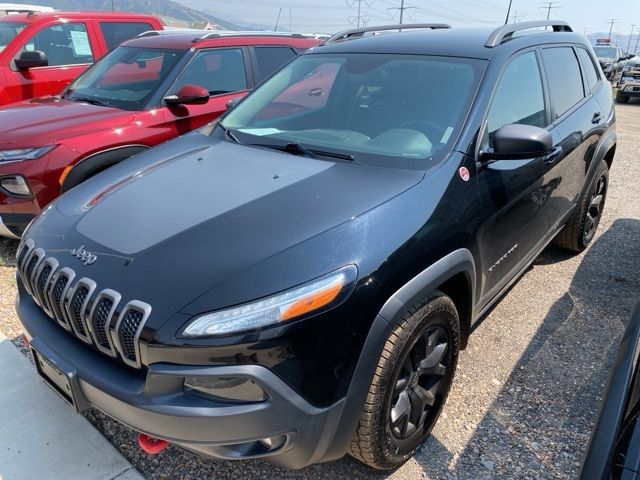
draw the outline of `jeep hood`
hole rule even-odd
[[[64,138],[89,134],[98,130],[124,126],[134,118],[134,113],[113,108],[71,101],[57,97],[42,97],[15,104],[7,108],[0,110],[0,148],[24,148],[51,145]]]
[[[75,188],[50,205],[28,231],[28,235],[47,250],[58,252],[66,265],[97,282],[99,288],[112,288],[122,293],[123,298],[145,301],[161,312],[164,319],[213,288],[241,275],[251,267],[335,227],[347,223],[420,182],[424,175],[422,171],[375,167],[316,159],[213,139],[199,133],[192,133],[125,161]],[[85,266],[69,252],[81,246],[99,257],[95,263]],[[270,282],[265,282],[263,295],[272,294]],[[326,255],[331,256],[335,246],[326,244]],[[148,322],[161,322],[153,314]],[[305,262],[305,258],[296,258],[295,262]],[[223,307],[226,299],[217,299]],[[348,238],[331,240],[346,242]]]

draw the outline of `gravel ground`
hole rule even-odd
[[[487,316],[472,336],[467,350],[461,353],[457,375],[448,402],[433,435],[421,451],[403,467],[392,473],[374,472],[349,458],[295,472],[288,472],[261,462],[216,462],[199,459],[172,446],[156,457],[141,455],[133,432],[95,411],[87,416],[145,476],[151,479],[321,478],[409,479],[575,478],[587,443],[615,352],[640,291],[640,164],[637,153],[640,149],[640,103],[632,101],[630,105],[618,105],[619,146],[610,180],[610,189],[605,213],[595,240],[588,250],[579,256],[572,256],[550,246],[522,278]],[[0,268],[0,329],[20,346],[17,338],[21,330],[13,309],[15,291],[14,266],[15,242],[0,239],[0,254],[4,263]]]

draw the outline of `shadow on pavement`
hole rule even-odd
[[[468,477],[458,474],[455,478],[523,478],[525,472],[537,472],[536,478],[575,478],[595,420],[615,353],[640,291],[640,221],[633,219],[618,219],[586,252],[568,290],[552,307],[497,397],[454,466],[454,471],[469,472],[465,465],[486,465],[486,470]],[[550,246],[533,265],[546,265],[567,259],[572,255]],[[429,450],[425,449],[424,471],[434,478],[440,478],[446,466],[428,463]],[[568,451],[567,444],[583,445],[579,451]]]

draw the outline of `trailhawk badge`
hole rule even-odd
[[[98,257],[91,253],[86,250],[84,244],[78,248],[71,251],[71,255],[81,260],[85,266],[90,265],[96,262]]]

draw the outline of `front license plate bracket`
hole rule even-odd
[[[60,358],[38,339],[34,338],[30,343],[32,355],[37,372],[41,379],[69,405],[77,412],[82,413],[90,407],[80,391],[76,369]]]

